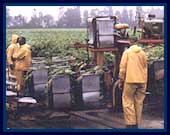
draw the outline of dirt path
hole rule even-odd
[[[15,119],[9,118],[7,123],[8,127],[8,128],[17,129],[66,129],[122,129],[126,126],[124,124],[123,113],[121,112],[112,112],[106,109],[97,109],[80,111],[58,112],[53,110],[49,110],[44,108],[33,107],[29,108],[28,105],[26,108],[22,108],[23,110],[19,113],[18,118]],[[144,105],[143,114],[143,120],[140,126],[140,128],[145,129],[163,129],[164,127],[164,116],[163,109],[162,98],[158,97],[154,99],[151,97],[147,98],[146,98]]]

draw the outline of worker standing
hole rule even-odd
[[[6,52],[7,56],[7,60],[8,68],[9,72],[8,70],[8,74],[13,75],[14,75],[14,73],[15,71],[14,72],[15,68],[14,70],[15,66],[15,62],[13,58],[13,54],[18,52],[17,51],[19,48],[19,44],[18,46],[17,41],[18,35],[13,34],[12,37],[12,44],[9,45]]]
[[[24,83],[24,75],[28,72],[31,65],[32,58],[31,57],[31,46],[27,44],[26,43],[26,39],[24,37],[20,37],[18,38],[18,42],[20,46],[20,47],[18,51],[19,52],[13,55],[14,59],[16,59],[16,68],[15,66],[16,72],[15,72],[17,83],[17,88],[18,92],[22,95],[22,92],[24,91],[22,91]]]
[[[145,53],[142,49],[142,48],[137,45],[137,38],[131,38],[130,40],[131,44],[130,48],[129,48],[123,52],[123,53],[120,64],[119,77],[119,88],[122,88],[123,86],[122,102],[123,106],[124,117],[126,125],[126,128],[138,128],[139,125],[141,120],[142,115],[143,103],[145,96],[147,80],[147,58]]]

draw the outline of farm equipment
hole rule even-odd
[[[130,27],[129,26],[128,24],[115,24],[114,27],[116,29],[117,35],[119,39],[128,39],[129,38],[129,34],[127,33],[126,29]]]
[[[151,43],[154,44],[159,44],[164,42],[164,20],[159,18],[156,18],[156,16],[152,14],[149,14],[147,18],[141,17],[140,13],[138,13],[138,24],[141,29],[142,29],[141,33],[141,39],[137,42],[145,44]]]
[[[112,108],[112,95],[111,97],[112,93],[113,82],[118,78],[119,66],[119,65],[124,48],[129,47],[130,44],[128,40],[128,35],[126,31],[127,28],[129,27],[128,24],[118,24],[117,21],[117,17],[115,16],[97,16],[99,17],[88,18],[87,21],[87,41],[86,39],[87,44],[75,43],[74,46],[76,48],[86,48],[87,52],[88,60],[89,62],[89,53],[91,52],[93,58],[92,59],[92,65],[100,66],[101,67],[105,67],[103,76],[104,86],[104,96],[107,103],[106,103],[108,108]],[[121,97],[119,96],[119,99],[116,99],[115,104],[117,104],[121,102]],[[118,93],[116,88],[115,93],[112,94]],[[121,107],[120,103],[118,107]],[[120,91],[119,94],[120,95],[121,95]],[[113,96],[116,97],[118,96]]]
[[[96,16],[98,17],[93,17],[87,18],[87,41],[86,39],[87,44],[82,44],[78,43],[74,44],[75,49],[76,48],[86,48],[87,50],[88,61],[89,59],[89,52],[91,52],[93,56],[93,65],[102,66],[100,67],[105,67],[106,69],[104,73],[104,82],[112,82],[110,83],[105,83],[105,89],[109,89],[105,91],[106,95],[106,96],[111,95],[112,87],[113,83],[118,76],[120,59],[125,47],[129,47],[130,44],[128,40],[129,36],[126,30],[129,27],[128,24],[118,24],[117,21],[117,17],[115,16]],[[111,57],[114,56],[115,60],[107,61],[110,63],[106,63],[106,57]],[[112,96],[108,96],[110,97],[107,97],[108,102],[112,103]],[[108,103],[108,107],[110,108],[111,107]],[[110,54],[108,56],[107,52],[108,53]]]
[[[93,52],[93,64],[103,66],[104,64],[104,52],[112,52],[116,53],[116,56],[118,56],[122,54],[124,48],[129,46],[129,41],[124,37],[126,37],[125,35],[126,31],[125,31],[128,26],[127,24],[117,24],[117,20],[116,16],[101,16],[99,17],[95,17],[91,18],[91,17],[87,19],[87,44],[83,44],[79,43],[74,44],[75,48],[87,48],[88,58],[89,61],[89,51]],[[115,65],[119,65],[118,63]],[[120,31],[123,30],[123,32]]]
[[[87,44],[81,44],[83,45],[76,43],[74,47],[80,48],[86,47],[88,53],[92,51],[93,57],[93,64],[96,65],[103,67],[103,66],[107,68],[111,71],[109,75],[108,73],[107,76],[112,76],[110,77],[105,77],[105,82],[110,82],[110,78],[112,78],[114,82],[118,76],[120,60],[123,52],[126,47],[129,47],[129,40],[128,42],[129,34],[125,30],[129,27],[128,24],[118,24],[116,18],[117,20],[116,16],[107,16],[105,17],[98,17],[88,18],[87,21]],[[162,43],[163,43],[164,33],[163,27],[163,23],[164,23],[162,19],[155,19],[155,16],[149,15],[147,19],[145,20],[141,20],[144,18],[140,18],[140,26],[142,29],[142,38],[138,40],[138,42],[144,45],[151,44],[158,45]],[[106,59],[104,53],[109,52],[115,56],[115,61],[113,62],[114,61],[110,62],[114,65],[110,66],[108,63],[107,67],[106,67],[105,60]],[[136,30],[137,28],[135,26],[133,36],[136,36]],[[112,85],[114,84],[110,83],[110,87],[114,86]],[[106,86],[105,89],[109,88],[109,86]],[[120,100],[122,96],[119,96]],[[105,76],[107,71],[106,72],[105,70]],[[109,93],[109,89],[107,92]],[[121,93],[117,94],[121,95]]]
[[[127,27],[128,29],[128,25],[126,24],[117,24],[116,19],[117,19],[116,16],[103,16],[105,17],[100,17],[88,18],[87,21],[87,34],[89,47],[98,49],[99,48],[111,48],[118,47],[119,45],[119,39],[125,40],[125,36],[124,34]],[[125,46],[129,43],[127,42],[123,43],[125,44],[120,44]],[[122,34],[121,31],[121,30],[123,30]]]

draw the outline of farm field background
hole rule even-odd
[[[46,51],[47,52],[48,52],[54,56],[58,56],[63,57],[70,55],[80,59],[83,59],[85,54],[86,54],[86,51],[82,49],[76,50],[75,49],[70,47],[71,46],[76,42],[78,42],[85,43],[86,33],[86,29],[43,29],[8,29],[6,35],[7,33],[6,45],[8,46],[11,42],[11,38],[12,34],[19,34],[17,35],[26,37],[27,43],[28,44],[32,45],[32,55],[35,56],[44,56]]]
[[[86,49],[76,49],[71,47],[74,43],[78,42],[82,43],[86,43],[87,34],[87,30],[85,29],[7,29],[6,32],[7,37],[6,38],[6,48],[11,42],[11,38],[12,34],[19,34],[17,35],[26,37],[27,43],[28,44],[32,45],[32,53],[33,57],[38,56],[44,56],[45,52],[49,52],[52,56],[60,56],[58,57],[72,56],[76,57],[78,60],[82,60],[86,59],[87,55]],[[145,51],[147,54],[150,61],[161,59],[164,57],[164,47],[160,46],[154,47],[155,48],[148,46],[144,47]],[[133,30],[134,29],[128,29],[129,36],[132,36]],[[140,37],[140,34],[137,30],[137,37]]]
[[[74,43],[78,42],[82,43],[86,43],[87,33],[86,29],[7,29],[6,34],[7,35],[6,40],[6,48],[11,42],[11,38],[12,34],[19,34],[17,35],[26,37],[27,43],[28,44],[32,45],[32,56],[35,57],[45,56],[45,52],[49,52],[52,56],[56,56],[62,58],[73,56],[76,58],[77,62],[86,61],[87,59],[87,53],[86,49],[76,49],[71,47]],[[164,45],[153,47],[151,45],[143,46],[141,45],[148,56],[149,63],[151,71],[148,72],[152,72],[152,64],[154,61],[158,61],[160,59],[164,59]],[[105,61],[110,60],[114,62],[114,57],[115,56],[110,53],[105,55]],[[159,93],[162,93],[162,86],[163,82],[161,82],[161,88],[158,89]],[[128,29],[129,35],[130,36],[132,36],[132,29]],[[150,75],[152,79],[153,77],[153,73],[151,73]],[[137,33],[138,37],[140,33]],[[153,83],[151,80],[151,84]],[[89,59],[92,60],[92,58]]]

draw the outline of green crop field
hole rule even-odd
[[[85,43],[87,36],[86,29],[7,29],[6,34],[7,34],[6,41],[6,46],[8,46],[11,42],[11,38],[12,34],[19,34],[17,35],[26,37],[27,43],[28,44],[32,45],[32,54],[34,57],[37,56],[45,56],[45,52],[49,52],[52,56],[58,56],[61,58],[63,58],[67,56],[73,56],[78,59],[77,60],[78,62],[83,61],[87,59],[87,54],[86,49],[77,49],[70,47],[76,42]],[[163,59],[164,57],[164,46],[159,46],[153,47],[149,45],[145,46],[141,45],[146,53],[148,57],[149,63],[151,64],[156,60]],[[105,56],[105,61],[113,61],[114,63],[115,57],[114,55],[110,53],[106,53]],[[129,29],[128,28],[129,36],[133,36],[133,30]],[[137,37],[141,34],[137,32]],[[161,89],[157,91],[162,91],[162,86]]]
[[[83,43],[85,42],[86,34],[86,29],[8,29],[6,33],[7,34],[6,43],[7,47],[11,42],[11,38],[12,34],[19,34],[17,35],[26,37],[27,43],[28,44],[32,45],[32,48],[33,56],[44,56],[46,51],[47,52],[48,52],[54,56],[61,56],[72,55],[79,58],[84,57],[83,54],[85,53],[84,50],[75,50],[74,48],[70,48],[70,46],[74,44],[75,42],[79,42]]]
[[[72,45],[76,42],[85,43],[85,40],[87,37],[86,29],[7,29],[6,34],[7,34],[6,43],[7,47],[11,42],[11,38],[12,34],[19,34],[17,35],[26,37],[27,43],[28,44],[32,45],[32,52],[33,56],[44,56],[46,51],[47,52],[48,52],[54,56],[58,56],[63,57],[72,55],[73,56],[81,60],[85,58],[87,53],[85,49],[79,49],[71,48]],[[145,50],[149,58],[149,60],[155,59],[159,59],[164,57],[164,47],[160,46],[152,48],[148,47],[144,47]],[[129,36],[132,36],[133,32],[133,29],[128,29]],[[139,39],[140,36],[140,33],[137,31],[136,35]]]

